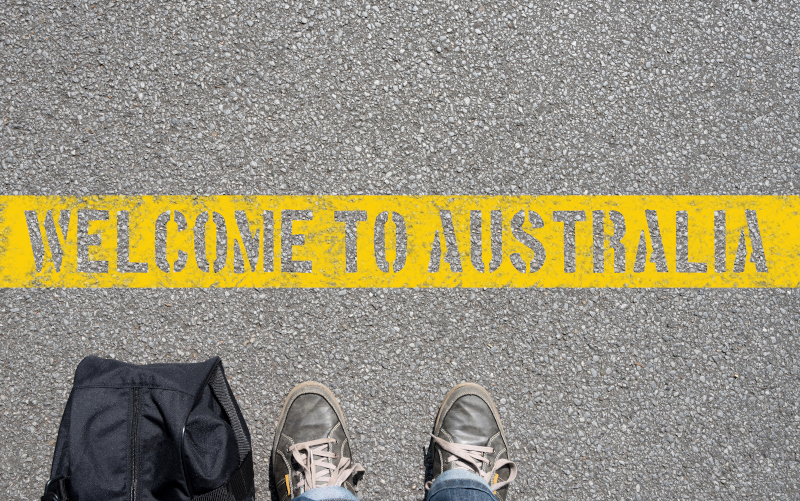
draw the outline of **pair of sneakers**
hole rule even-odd
[[[280,501],[288,501],[311,489],[328,486],[340,486],[355,494],[358,489],[357,485],[365,470],[361,465],[353,462],[349,436],[341,408],[332,392],[321,383],[307,382],[295,387],[289,394],[285,402],[275,435],[272,453],[272,476]],[[477,384],[465,383],[455,387],[446,395],[437,415],[429,451],[433,458],[433,479],[426,484],[426,491],[439,475],[446,471],[458,468],[468,470],[483,478],[501,501],[505,500],[509,484],[516,478],[517,466],[508,459],[508,446],[498,412],[488,392]]]

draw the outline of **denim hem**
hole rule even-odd
[[[336,486],[327,486],[309,490],[304,493],[295,499],[297,501],[359,501],[358,498],[349,491],[342,487]]]

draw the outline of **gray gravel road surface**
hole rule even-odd
[[[379,2],[66,2],[9,0],[0,4],[0,194],[797,194],[800,187],[800,5],[796,2]],[[90,353],[134,362],[193,361],[220,354],[254,436],[259,497],[267,499],[269,447],[282,400],[293,385],[309,378],[324,382],[337,391],[354,433],[356,456],[367,468],[363,499],[420,500],[423,494],[423,449],[443,392],[461,381],[479,381],[496,397],[520,472],[509,499],[798,498],[800,491],[800,301],[793,290],[247,290],[5,290],[0,293],[0,491],[5,499],[37,499],[46,480],[59,420],[78,360]]]

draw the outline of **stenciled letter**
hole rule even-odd
[[[746,210],[745,212],[748,225],[748,232],[752,251],[749,259],[756,267],[757,272],[762,273],[768,272],[768,268],[756,213],[756,210]],[[741,273],[745,270],[747,250],[746,239],[744,230],[741,230],[733,271],[737,273]]]
[[[450,210],[440,210],[440,217],[446,250],[444,261],[450,264],[451,272],[458,273],[462,272],[461,260],[451,214]],[[438,229],[437,229],[432,246],[431,255],[428,272],[438,272],[439,270],[441,255],[441,243]]]
[[[334,217],[335,221],[345,223],[345,268],[347,273],[352,273],[357,272],[357,258],[358,224],[367,220],[367,212],[362,209],[357,211],[334,211]]]
[[[689,262],[689,236],[688,211],[676,211],[676,271],[683,273],[707,273],[707,264],[700,262]]]
[[[69,210],[61,210],[59,215],[58,224],[58,228],[54,222],[52,213],[49,209],[46,214],[44,227],[47,240],[54,266],[55,272],[60,272],[63,255],[62,240],[65,246],[71,213]],[[36,211],[25,211],[26,220],[37,273],[42,270],[44,259],[44,246],[40,228],[38,215]],[[61,230],[60,236],[57,228]]]
[[[98,246],[102,244],[102,237],[98,234],[89,234],[89,228],[90,222],[97,221],[106,221],[110,218],[107,210],[84,209],[79,209],[77,213],[78,218],[77,225],[77,268],[78,272],[91,273],[108,273],[108,262],[104,260],[100,261],[89,260],[89,247],[94,246]]]
[[[386,238],[385,233],[385,226],[388,220],[388,212],[384,211],[376,217],[374,231],[374,250],[376,262],[379,269],[384,272],[389,272],[390,268],[390,263],[386,260],[385,245]],[[406,261],[407,247],[407,238],[405,220],[402,215],[396,212],[392,212],[392,220],[396,227],[395,236],[395,242],[396,256],[391,269],[395,272],[400,271],[404,266]]]
[[[281,213],[281,271],[287,273],[312,273],[312,261],[297,261],[293,260],[293,246],[301,246],[305,244],[305,234],[293,234],[293,221],[308,221],[313,220],[313,212],[310,210],[283,210]]]
[[[648,230],[650,237],[651,247],[652,251],[650,261],[655,264],[657,272],[662,273],[668,272],[668,268],[666,259],[656,211],[652,210],[646,210],[645,212],[648,225]],[[647,259],[647,244],[644,230],[642,230],[633,271],[636,273],[644,272]]]
[[[491,210],[490,225],[491,259],[489,266],[489,271],[493,272],[498,269],[502,262],[503,256],[502,249],[503,245],[502,238],[502,212],[499,210]],[[476,270],[484,273],[482,234],[482,211],[476,210],[470,211],[471,229],[471,261]]]
[[[512,235],[521,243],[533,251],[534,256],[530,263],[530,268],[529,272],[533,273],[542,268],[546,258],[546,252],[540,241],[522,229],[525,219],[525,211],[521,210],[514,215],[511,221],[511,227]],[[522,259],[519,253],[513,253],[509,256],[513,266],[521,273],[525,273],[526,269],[526,264]],[[534,211],[528,211],[528,217],[534,229],[543,228],[544,224],[540,215]]]
[[[612,222],[614,230],[609,240],[609,246],[614,252],[614,267],[615,273],[623,273],[625,270],[625,246],[621,241],[625,234],[625,220],[623,215],[619,211],[610,210],[609,216]],[[593,224],[593,271],[596,273],[604,273],[605,249],[605,229],[604,212],[597,210],[592,212]]]
[[[208,212],[203,212],[197,217],[194,229],[195,243],[195,255],[198,268],[205,272],[209,272],[210,268],[206,254],[206,231],[209,218]],[[226,264],[227,258],[227,231],[224,216],[214,211],[212,216],[216,229],[216,254],[214,264],[214,273],[218,272],[222,270]]]
[[[148,263],[140,263],[130,262],[129,257],[130,242],[129,229],[129,211],[117,211],[117,271],[121,273],[148,273]]]
[[[241,240],[249,262],[252,271],[255,271],[259,258],[260,228],[256,229],[255,234],[251,233],[248,219],[246,213],[241,210],[235,210],[235,217]],[[234,269],[236,273],[240,273],[244,272],[244,265],[243,258],[238,239],[234,239]],[[236,271],[240,266],[242,271]]]
[[[575,231],[577,222],[581,222],[586,220],[585,211],[553,211],[553,221],[564,223],[564,271],[568,273],[574,273],[576,270]]]
[[[170,219],[170,211],[166,211],[158,216],[155,226],[155,261],[160,270],[166,273],[170,273],[170,265],[167,259],[167,224]],[[173,266],[173,271],[178,272],[184,269],[188,260],[188,255],[184,250],[179,250],[177,258]],[[174,219],[178,227],[178,231],[183,231],[187,229],[188,225],[187,221],[184,215],[178,211],[174,211]],[[205,258],[203,253],[203,260]]]

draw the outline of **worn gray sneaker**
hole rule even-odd
[[[352,464],[350,441],[342,411],[332,392],[321,383],[305,382],[295,387],[287,396],[274,438],[272,454],[272,475],[280,501],[288,501],[311,489],[327,486],[341,486],[356,494],[358,481],[365,471],[361,464]]]
[[[445,471],[457,468],[466,469],[478,475],[488,483],[499,500],[505,501],[509,484],[515,480],[517,473],[517,466],[508,459],[508,447],[503,428],[496,408],[489,393],[481,386],[471,383],[464,383],[455,387],[446,395],[437,415],[430,446],[433,457],[433,479],[425,484],[428,491],[434,480]]]

